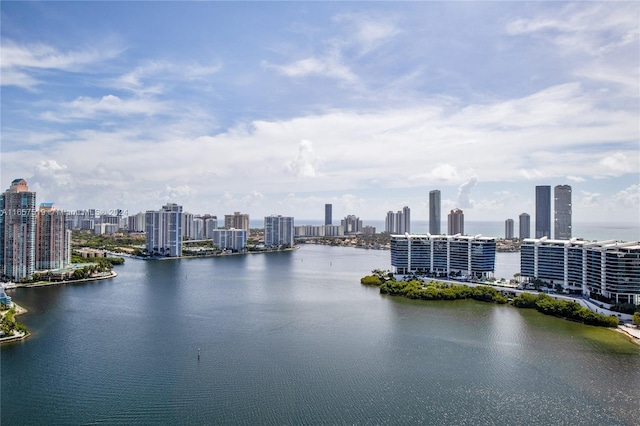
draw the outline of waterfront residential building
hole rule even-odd
[[[551,186],[536,186],[535,199],[535,209],[536,213],[535,222],[535,238],[540,238],[544,237],[551,238]]]
[[[376,233],[376,229],[374,226],[366,225],[368,226],[363,226],[362,230],[362,234],[365,236],[374,236]]]
[[[514,220],[512,219],[506,219],[505,222],[505,239],[513,239],[514,237]]]
[[[571,239],[572,235],[572,188],[568,185],[559,185],[554,187],[554,239],[563,240]]]
[[[568,240],[551,240],[547,238],[525,239],[521,247],[521,276],[533,280],[539,280],[548,285],[560,285],[565,292],[582,294],[592,296],[597,295],[612,299],[616,303],[640,304],[640,242],[621,243],[614,240],[597,242],[574,239]]]
[[[197,217],[193,217],[192,226],[192,232],[190,236],[190,239],[195,240],[202,240],[204,237],[204,220],[202,217],[196,216]]]
[[[127,228],[129,232],[145,232],[146,227],[145,224],[145,219],[146,215],[142,212],[140,212],[135,215],[127,217],[127,224],[128,224]]]
[[[416,235],[406,234],[404,235],[392,235],[390,243],[391,253],[391,264],[396,274],[406,275],[415,273],[442,276],[457,275],[463,277],[484,278],[492,276],[495,266],[496,240],[491,237],[477,237],[454,235]]]
[[[399,234],[410,233],[410,211],[409,207],[405,206],[402,211],[395,212],[389,211],[387,214],[385,222],[385,232],[395,234]]]
[[[52,203],[41,203],[38,212],[36,220],[36,270],[44,270],[61,269],[67,266],[70,262],[70,245],[69,234],[66,229],[66,215],[64,211],[57,210]]]
[[[526,238],[530,238],[530,215],[526,213],[522,213],[519,217],[519,239],[522,240]]]
[[[0,194],[0,206],[3,210],[0,216],[0,248],[1,272],[4,277],[16,281],[29,280],[35,271],[36,261],[36,193],[29,191],[27,183],[24,179],[15,179],[4,193]]]
[[[148,254],[171,257],[178,257],[182,255],[182,238],[183,234],[182,225],[182,206],[170,202],[158,211],[146,211],[146,250]]]
[[[247,243],[247,231],[243,229],[235,229],[219,229],[213,230],[212,241],[213,239],[213,245],[218,247],[223,250],[229,250],[235,252],[241,252],[245,251]]]
[[[218,228],[218,224],[217,217],[215,216],[205,216],[204,219],[204,237],[210,239],[211,239],[213,235],[213,231],[217,229]]]
[[[284,217],[279,215],[277,216],[273,215],[264,218],[264,244],[267,246],[284,246],[290,248],[294,246],[294,217]]]
[[[347,215],[341,222],[343,229],[345,234],[356,234],[362,232],[362,222],[359,218],[354,215]]]
[[[432,235],[439,235],[441,232],[441,194],[440,190],[432,190],[429,194],[429,233]]]
[[[193,224],[194,214],[187,212],[183,212],[181,222],[182,220],[182,236],[183,240],[187,240],[192,239],[193,231]]]
[[[462,210],[457,208],[458,209],[451,210],[448,216],[448,235],[464,234],[464,215]]]
[[[325,237],[344,236],[343,226],[339,225],[304,225],[300,226],[294,226],[294,237]]]
[[[332,225],[332,204],[325,204],[325,220],[324,224],[327,225]]]
[[[224,224],[225,229],[244,229],[248,233],[250,229],[249,226],[249,214],[242,214],[239,212],[234,212],[234,215],[225,215],[225,226]]]

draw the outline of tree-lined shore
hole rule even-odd
[[[430,300],[443,300],[472,299],[480,301],[502,304],[510,303],[517,308],[523,308],[534,309],[546,315],[550,315],[591,325],[607,327],[616,327],[620,324],[618,318],[612,315],[605,315],[593,312],[574,301],[558,300],[543,293],[537,294],[523,293],[512,299],[507,299],[501,292],[490,286],[469,286],[462,284],[454,284],[436,281],[426,282],[416,278],[400,281],[396,280],[390,273],[374,269],[371,274],[361,278],[361,284],[380,288],[380,293],[395,296],[403,296],[411,299]]]

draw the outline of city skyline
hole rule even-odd
[[[161,3],[1,2],[0,7],[2,54],[1,181],[24,177],[40,199],[65,209],[126,209],[132,214],[176,202],[192,213],[247,211],[255,218],[278,214],[305,219],[322,218],[322,204],[332,204],[335,217],[357,214],[367,220],[383,220],[386,213],[410,205],[414,220],[428,220],[429,190],[441,190],[441,210],[463,209],[469,220],[495,220],[534,212],[534,186],[568,183],[572,188],[572,222],[637,222],[640,205],[638,142],[640,138],[638,87],[640,5],[636,3],[443,3],[259,3]]]

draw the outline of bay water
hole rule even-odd
[[[640,347],[618,332],[544,316],[534,311],[471,301],[425,302],[380,295],[378,289],[361,286],[358,280],[375,268],[389,269],[389,252],[303,244],[298,251],[195,259],[145,261],[130,259],[117,268],[118,278],[84,284],[13,290],[10,295],[30,312],[18,318],[33,332],[27,340],[0,348],[1,423],[6,424],[451,424],[459,425],[514,424],[640,425]]]

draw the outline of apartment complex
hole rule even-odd
[[[0,194],[0,205],[4,210],[0,218],[0,259],[2,259],[2,276],[17,281],[30,279],[35,271],[36,267],[36,193],[29,191],[27,183],[24,179],[15,179],[4,193]]]
[[[491,276],[495,268],[496,238],[446,235],[406,235],[392,235],[390,244],[391,250],[391,264],[395,273],[404,275],[413,273],[446,276],[457,274],[462,276],[479,278]]]
[[[513,239],[514,237],[514,220],[512,219],[506,219],[505,222],[505,239]]]
[[[246,249],[247,241],[247,231],[243,229],[214,229],[212,235],[213,245],[225,250],[230,250],[236,252],[241,252]]]
[[[354,234],[361,233],[363,226],[362,221],[357,216],[353,215],[348,215],[341,221],[341,225],[343,229],[344,234]]]
[[[173,257],[178,257],[182,255],[182,238],[183,234],[182,227],[182,206],[170,202],[158,211],[147,211],[145,220],[146,224],[146,252],[151,255]]]
[[[224,224],[224,229],[242,229],[248,232],[250,231],[249,222],[249,214],[242,214],[239,212],[234,212],[234,215],[225,215]]]
[[[542,238],[540,239],[525,239],[521,247],[521,275],[531,280],[537,279],[552,285],[561,285],[564,290],[571,293],[581,293],[587,295],[600,295],[614,300],[618,303],[640,303],[640,242],[619,243],[613,240],[598,242],[573,239],[569,240],[553,240]]]
[[[273,215],[264,218],[264,244],[267,246],[277,246],[294,247],[294,217],[286,217]]]
[[[451,210],[448,216],[448,235],[464,234],[464,215],[462,209],[455,209]]]
[[[405,206],[402,211],[395,212],[389,211],[387,214],[385,222],[385,232],[393,234],[399,234],[410,233],[410,211],[409,207]]]
[[[41,203],[38,212],[36,220],[36,270],[44,270],[61,269],[70,263],[71,255],[71,248],[70,244],[71,240],[70,231],[66,231],[66,214],[62,211],[56,209],[53,203]]]
[[[527,213],[522,213],[519,217],[519,239],[522,240],[528,238],[530,238],[530,225],[531,227],[530,215]]]

